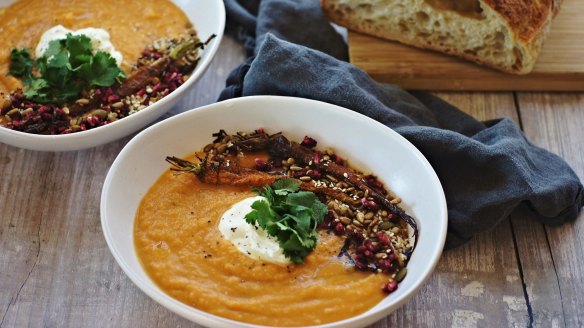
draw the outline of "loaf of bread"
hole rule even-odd
[[[320,0],[325,13],[332,22],[352,30],[423,48],[431,49],[454,55],[507,72],[517,74],[527,74],[533,69],[543,42],[550,29],[552,19],[559,9],[561,0]]]

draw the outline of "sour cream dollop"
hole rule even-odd
[[[117,51],[111,42],[109,33],[105,30],[100,28],[93,28],[93,27],[76,30],[71,30],[66,28],[61,25],[57,25],[52,27],[44,32],[36,48],[35,52],[36,58],[42,57],[48,48],[50,42],[54,40],[61,40],[66,38],[67,34],[71,33],[73,35],[84,35],[90,38],[94,54],[99,51],[108,53],[115,59],[118,66],[120,66],[123,60],[123,56],[121,52]]]
[[[287,265],[291,263],[285,256],[276,239],[270,236],[262,229],[246,222],[245,216],[252,211],[251,205],[256,201],[261,200],[267,200],[263,197],[258,196],[245,199],[235,204],[223,214],[219,224],[219,229],[224,238],[228,240],[242,253],[254,259],[281,265]]]

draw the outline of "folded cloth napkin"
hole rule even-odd
[[[580,180],[566,163],[559,157],[530,143],[514,122],[506,118],[484,122],[480,122],[442,100],[427,93],[409,93],[394,86],[375,82],[364,72],[346,62],[346,45],[323,16],[317,0],[284,1],[280,0],[245,1],[225,0],[229,24],[245,42],[250,58],[231,73],[220,99],[256,95],[276,95],[300,97],[318,100],[342,106],[370,117],[395,130],[411,142],[423,153],[435,170],[443,186],[447,201],[449,221],[447,247],[458,246],[478,233],[492,228],[515,211],[529,209],[531,217],[547,224],[558,224],[575,219],[584,203],[584,191]]]

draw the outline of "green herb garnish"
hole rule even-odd
[[[23,80],[25,87],[24,95],[27,99],[39,103],[47,103],[62,104],[69,101],[79,99],[83,90],[87,90],[93,87],[108,87],[125,77],[124,73],[119,69],[114,58],[105,52],[92,53],[91,39],[84,35],[77,35],[67,34],[66,39],[51,41],[43,56],[33,61],[27,49],[18,50],[13,48],[11,55],[10,74]]]
[[[28,50],[26,49],[19,50],[13,49],[10,56],[11,61],[9,70],[10,74],[16,77],[21,78],[26,78],[30,76],[32,72],[33,60]]]
[[[304,262],[304,258],[315,248],[318,238],[317,227],[322,221],[328,210],[327,206],[318,200],[314,193],[305,191],[299,191],[300,182],[290,179],[280,179],[272,184],[272,186],[267,185],[261,190],[255,190],[258,195],[265,197],[267,201],[261,200],[254,202],[251,207],[253,211],[246,215],[246,221],[263,229],[271,236],[276,238],[285,255],[294,263],[299,264]]]

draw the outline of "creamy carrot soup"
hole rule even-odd
[[[224,185],[204,184],[190,174],[180,174],[168,171],[161,176],[144,197],[136,215],[134,238],[137,254],[149,276],[160,288],[173,297],[187,304],[218,316],[250,323],[277,326],[297,326],[323,324],[348,318],[364,312],[376,305],[386,296],[379,288],[387,281],[387,276],[359,271],[339,260],[337,256],[343,245],[343,239],[321,230],[317,247],[305,260],[304,264],[283,266],[256,260],[244,255],[231,243],[223,238],[218,229],[220,217],[235,203],[255,194],[248,188]]]

